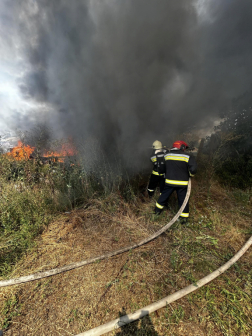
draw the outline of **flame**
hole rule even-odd
[[[77,151],[74,146],[72,141],[70,139],[69,142],[62,145],[60,149],[57,150],[59,151],[48,151],[44,153],[43,153],[42,157],[47,157],[53,160],[54,161],[60,162],[64,162],[66,157],[68,157],[73,156],[77,154]],[[9,157],[16,160],[26,160],[30,159],[31,154],[35,151],[35,147],[32,147],[28,145],[24,145],[21,141],[18,141],[18,145],[16,147],[12,148],[10,152],[6,154]]]
[[[28,160],[33,152],[34,152],[35,148],[28,145],[24,145],[21,141],[18,141],[18,145],[15,147],[11,149],[11,151],[6,155],[8,156],[15,159],[16,160]]]
[[[77,152],[72,142],[70,140],[69,143],[67,143],[63,144],[61,148],[57,151],[49,151],[43,154],[43,157],[48,157],[57,158],[57,161],[60,162],[64,162],[65,157],[73,156],[77,154]]]

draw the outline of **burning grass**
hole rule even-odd
[[[2,311],[0,323],[6,330],[5,335],[74,335],[106,322],[123,314],[132,312],[182,288],[211,272],[229,259],[243,244],[251,233],[251,203],[237,200],[236,192],[226,190],[213,183],[209,191],[201,181],[194,180],[191,202],[191,222],[185,227],[177,223],[167,232],[154,241],[133,251],[75,270],[38,281],[2,289],[0,307]],[[14,277],[48,269],[81,260],[137,242],[157,230],[166,223],[176,211],[176,198],[171,200],[171,210],[155,219],[152,214],[154,204],[145,198],[134,198],[134,202],[127,202],[115,192],[105,196],[95,197],[89,199],[84,208],[60,215],[51,222],[36,241],[36,247],[17,263],[9,277]],[[120,336],[133,335],[236,335],[247,336],[252,332],[251,305],[251,263],[252,251],[248,251],[236,265],[222,276],[196,292],[137,322],[108,334]]]
[[[28,145],[23,144],[21,141],[18,141],[18,145],[16,147],[12,148],[10,152],[6,154],[8,157],[18,161],[24,160],[28,160],[33,153],[34,153],[35,147],[32,147]]]
[[[5,156],[15,161],[21,161],[33,159],[35,158],[40,159],[45,158],[49,158],[54,161],[65,162],[65,159],[77,155],[77,150],[72,140],[68,138],[68,140],[64,142],[60,142],[56,145],[57,149],[52,149],[48,150],[42,149],[38,147],[33,146],[33,147],[18,140],[18,145],[13,148],[11,148],[10,152],[6,153]]]

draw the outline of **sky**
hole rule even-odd
[[[124,148],[124,156],[130,158],[132,147],[138,151],[143,147],[150,146],[154,140],[159,139],[164,142],[172,141],[172,136],[191,131],[206,134],[220,118],[221,112],[229,107],[233,99],[251,89],[252,79],[251,35],[252,29],[252,5],[250,0],[221,0],[180,0],[158,0],[123,0],[81,0],[74,2],[63,0],[0,0],[0,100],[1,104],[0,119],[0,129],[30,129],[39,124],[49,124],[58,136],[72,136],[85,141],[95,139],[105,148]]]

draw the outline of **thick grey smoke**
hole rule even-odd
[[[61,0],[4,0],[2,6],[5,11],[6,27],[11,26],[11,33],[18,37],[19,45],[26,67],[19,80],[19,87],[25,99],[48,104],[57,114],[48,113],[46,120],[58,129],[64,135],[76,137],[84,142],[93,137],[107,150],[121,149],[122,156],[137,161],[143,148],[149,147],[154,140],[159,139],[169,145],[173,135],[193,129],[211,126],[213,121],[231,100],[250,88],[252,80],[251,63],[252,4],[250,0],[230,1],[208,1],[205,8],[205,16],[199,16],[196,7],[197,2],[192,0],[101,0],[92,1],[82,0],[75,1]]]
[[[208,12],[208,16],[205,22],[201,25],[202,29],[200,37],[201,39],[200,52],[202,52],[201,72],[198,75],[199,84],[202,85],[203,90],[199,91],[201,104],[211,108],[211,110],[220,111],[233,99],[238,97],[247,91],[251,91],[252,79],[252,47],[251,43],[252,35],[252,23],[251,19],[252,11],[252,2],[248,0],[234,1],[236,0],[226,0],[222,1],[208,1],[207,8]]]

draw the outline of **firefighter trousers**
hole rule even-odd
[[[159,214],[167,203],[169,198],[174,191],[176,191],[178,200],[178,203],[179,209],[183,203],[186,196],[187,190],[187,186],[171,186],[167,184],[165,184],[165,186],[161,195],[156,203],[155,212]],[[185,208],[180,216],[180,217],[185,218],[189,217],[189,203],[188,201]]]
[[[162,193],[165,185],[165,181],[164,174],[162,175],[157,175],[152,173],[150,179],[148,187],[148,193],[149,197],[151,197],[153,196],[156,189],[159,185],[160,193]]]

